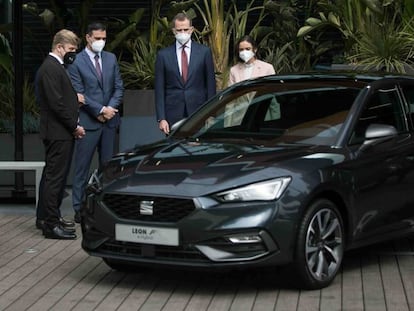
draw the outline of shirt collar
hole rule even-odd
[[[186,47],[191,49],[191,44],[192,40],[191,39],[186,43],[185,44]],[[176,42],[176,48],[177,50],[181,48],[182,47],[182,43],[181,45],[177,40]]]
[[[54,52],[49,52],[49,55],[57,59],[60,64],[63,65],[64,63],[63,61],[58,55],[53,53]]]
[[[86,46],[85,50],[88,55],[91,59],[94,59],[95,55],[99,55],[99,58],[101,58],[101,53],[96,53],[92,51],[88,48]]]

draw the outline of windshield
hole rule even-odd
[[[283,84],[268,83],[241,85],[223,92],[214,100],[199,110],[181,125],[174,134],[174,137],[191,138],[198,140],[207,139],[232,141],[233,140],[242,140],[259,141],[264,144],[293,143],[323,145],[332,145],[336,140],[337,136],[360,89],[342,85],[332,85],[332,82],[315,84],[315,82]]]

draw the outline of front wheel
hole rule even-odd
[[[325,199],[319,199],[312,204],[305,213],[300,223],[293,267],[297,276],[296,283],[300,288],[315,289],[319,289],[328,286],[333,280],[337,274],[340,268],[342,263],[345,245],[344,230],[342,217],[334,203]]]

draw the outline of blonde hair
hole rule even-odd
[[[71,31],[66,29],[63,29],[58,32],[55,35],[53,39],[52,46],[52,51],[59,44],[71,44],[77,46],[79,45],[80,41],[78,37],[75,33]]]

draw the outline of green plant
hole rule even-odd
[[[263,38],[259,42],[259,50],[262,57],[265,61],[272,63],[275,69],[276,73],[287,73],[291,72],[304,71],[310,68],[310,55],[304,50],[303,45],[296,35],[299,28],[299,16],[305,12],[305,14],[310,14],[313,3],[309,0],[308,6],[303,6],[302,1],[292,0],[282,0],[280,1],[268,1],[265,5],[265,10],[269,17],[269,21],[268,26],[264,26],[260,27],[258,36]]]
[[[132,61],[120,61],[119,64],[125,87],[132,89],[150,89],[154,87],[154,74],[155,68],[156,50],[154,46],[148,43],[146,39],[142,37],[138,37],[128,41],[126,44],[127,49],[132,52]]]
[[[366,24],[366,28],[359,36],[355,38],[355,43],[347,59],[365,69],[371,69],[380,70],[388,72],[394,72],[405,73],[407,68],[413,68],[414,62],[413,63],[414,51],[413,47],[414,33],[410,29],[410,25],[414,20],[410,20],[407,24],[397,21],[395,15],[380,24],[372,22]]]
[[[12,54],[11,48],[9,42],[7,38],[4,34],[0,33],[0,100],[1,104],[0,113],[0,119],[4,119],[9,117],[13,115],[14,109],[14,90],[13,83],[14,75],[13,71]]]
[[[299,29],[298,36],[308,43],[309,49],[317,58],[333,50],[342,49],[344,57],[348,60],[368,69],[378,69],[390,71],[404,72],[407,65],[411,66],[412,51],[409,43],[413,34],[406,31],[410,21],[408,12],[412,12],[413,7],[408,1],[394,0],[361,0],[329,1],[325,0],[320,3],[321,12],[319,12],[319,18],[311,17],[306,20],[304,26]],[[326,34],[334,30],[342,36],[339,42]]]
[[[89,22],[89,14],[90,10],[95,4],[96,0],[88,0],[80,1],[79,5],[72,8],[67,7],[64,1],[54,0],[50,0],[49,3],[50,7],[43,10],[39,9],[38,4],[34,1],[27,2],[22,5],[23,10],[41,20],[42,24],[44,25],[50,36],[52,38],[55,33],[59,30],[68,27],[69,22],[78,25],[80,35],[81,34],[85,34],[87,25]],[[24,33],[25,37],[31,40],[31,43],[38,48],[39,52],[44,55],[43,47],[39,45],[38,40],[36,40],[36,36],[29,27],[24,27]]]
[[[1,104],[0,109],[0,132],[10,132],[11,128],[10,124],[14,124],[15,115],[14,114],[14,83],[13,60],[12,51],[10,47],[9,41],[4,34],[0,33],[0,100]],[[23,104],[23,108],[27,118],[28,115],[34,118],[38,118],[39,114],[38,106],[36,105],[34,88],[28,76],[25,76],[23,86],[22,84]],[[31,132],[33,128],[39,128],[28,125],[33,123],[26,123],[27,127],[23,122],[23,132]]]

